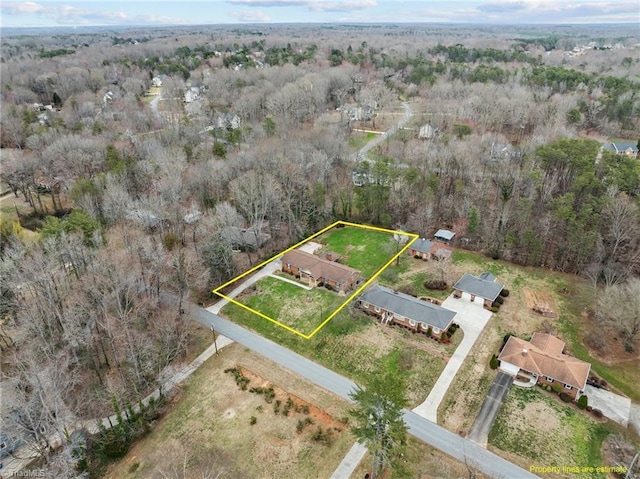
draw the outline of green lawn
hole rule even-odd
[[[584,413],[554,399],[537,388],[526,389],[513,386],[510,390],[503,406],[489,434],[489,445],[516,454],[532,465],[545,466],[603,466],[601,451],[602,442],[609,433],[608,427],[593,420]],[[607,474],[585,473],[579,477],[605,478]],[[576,477],[569,474],[559,477]]]
[[[353,132],[349,139],[349,143],[350,147],[354,150],[359,150],[363,147],[370,141],[377,136],[375,133]]]
[[[397,251],[397,244],[393,239],[393,234],[361,228],[347,226],[342,228],[334,228],[320,236],[315,240],[326,245],[323,251],[332,251],[342,255],[340,262],[361,271],[364,277],[370,277],[390,260]]]
[[[310,290],[306,290],[301,287],[271,277],[267,277],[260,280],[236,300],[304,334],[309,334],[343,303],[346,298],[323,288],[314,288]],[[266,320],[237,306],[239,312],[249,321],[253,315],[257,320],[266,321]]]

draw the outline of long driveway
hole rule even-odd
[[[492,313],[483,308],[480,304],[473,303],[462,298],[457,299],[451,295],[443,302],[442,307],[458,312],[454,321],[459,324],[464,333],[463,339],[446,365],[425,401],[413,410],[417,414],[437,424],[437,414],[438,408],[455,376],[492,315]]]
[[[400,129],[404,127],[411,117],[413,112],[410,106],[407,102],[403,102],[402,106],[404,110],[404,114],[400,121],[392,127],[370,141],[358,151],[354,159],[362,161],[369,161],[366,156],[369,151],[385,141],[388,137],[392,135]]]
[[[213,325],[217,332],[268,358],[344,399],[349,400],[349,393],[355,388],[355,383],[340,375],[310,360],[223,318],[209,311],[189,304],[191,317],[208,328]],[[491,477],[516,479],[535,478],[536,476],[475,444],[410,411],[405,410],[404,419],[412,435],[458,460],[466,463]]]
[[[514,377],[503,372],[499,371],[489,392],[483,403],[480,411],[476,419],[473,424],[467,437],[471,440],[485,447],[486,447],[489,432],[499,412],[511,386],[514,380]]]

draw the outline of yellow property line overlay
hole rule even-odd
[[[213,293],[226,300],[301,337],[307,340],[311,338],[368,286],[388,267],[400,256],[406,251],[419,235],[396,230],[391,230],[377,227],[342,221],[337,221],[330,225],[272,257],[245,272],[215,289]],[[376,272],[351,295],[332,313],[318,326],[309,334],[305,334],[262,313],[230,297],[220,293],[222,289],[250,274],[287,253],[338,225],[349,226],[394,234],[398,234],[408,236],[411,240],[401,249],[385,264]]]

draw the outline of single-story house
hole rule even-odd
[[[560,383],[562,390],[576,401],[584,392],[590,370],[590,364],[564,353],[565,343],[561,340],[551,335],[544,333],[534,333],[529,342],[511,335],[497,358],[501,361],[500,369],[507,373],[520,378],[528,378],[530,386],[539,383],[553,386]]]
[[[443,242],[448,243],[452,241],[455,235],[455,233],[451,231],[443,229],[441,229],[436,232],[433,239]]]
[[[612,142],[604,146],[604,150],[608,151],[612,151],[619,155],[623,155],[633,157],[635,158],[638,157],[638,148],[637,143],[632,142]]]
[[[430,328],[432,337],[438,338],[453,324],[456,312],[406,294],[378,285],[374,285],[369,288],[359,297],[357,305],[366,312],[379,318],[383,324],[396,324],[415,332],[427,333]]]
[[[297,277],[311,286],[329,285],[334,289],[340,291],[345,292],[357,285],[363,280],[361,271],[336,262],[337,256],[322,257],[297,249],[284,253],[282,260],[282,271]]]
[[[219,233],[221,236],[233,249],[237,249],[243,251],[255,251],[261,247],[271,238],[269,234],[262,232],[257,233],[257,229],[253,226],[248,228],[242,228],[234,226],[229,226],[221,229]]]
[[[153,77],[152,82],[152,86],[155,87],[161,87],[163,82],[161,78],[156,76],[157,77]]]
[[[453,251],[452,247],[450,245],[437,241],[432,241],[425,238],[418,238],[412,242],[408,249],[408,255],[415,257],[417,256],[423,259],[429,260],[434,259],[440,260],[449,258]]]
[[[478,276],[473,275],[466,273],[453,285],[454,293],[454,297],[468,299],[472,302],[483,304],[486,308],[490,309],[493,303],[504,288],[504,285],[497,282],[495,277],[490,273],[486,272]]]

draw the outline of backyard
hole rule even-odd
[[[346,226],[338,228],[333,228],[313,240],[325,245],[319,254],[329,251],[341,254],[340,262],[346,265],[359,270],[365,278],[369,278],[390,260],[399,250],[397,243],[390,232],[378,231],[366,228]]]

